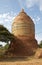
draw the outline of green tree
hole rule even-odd
[[[39,46],[41,49],[42,47],[42,41],[41,39]]]
[[[4,47],[4,49],[8,49],[9,45],[10,44],[6,44]]]
[[[6,28],[2,25],[0,25],[0,41],[4,42],[8,42],[12,40],[14,37],[7,29],[8,28]]]

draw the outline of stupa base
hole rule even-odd
[[[17,38],[13,39],[15,40],[12,40],[7,51],[4,53],[7,55],[13,55],[15,57],[16,56],[20,57],[25,56],[30,56],[34,54],[36,49],[38,48],[38,45],[36,40],[35,39],[29,40],[30,39],[24,40],[23,39],[21,40]]]

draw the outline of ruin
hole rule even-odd
[[[32,19],[30,19],[32,18],[28,16],[24,11],[24,9],[22,9],[22,11],[17,15],[13,21],[12,26],[12,33],[14,36],[14,38],[11,42],[8,49],[9,54],[11,54],[12,52],[13,56],[29,56],[34,54],[34,50],[38,48],[37,40],[35,38],[35,25]]]

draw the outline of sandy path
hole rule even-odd
[[[19,61],[9,62],[5,61],[7,62],[0,62],[0,65],[42,65],[42,59],[32,59],[34,60],[24,61]]]

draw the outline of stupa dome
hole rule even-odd
[[[24,37],[28,37],[26,38],[31,39],[29,38],[33,39],[35,38],[35,27],[34,23],[31,18],[32,17],[30,17],[25,13],[23,9],[22,10],[18,15],[17,15],[13,21],[12,28],[12,33],[16,36],[20,38]]]

